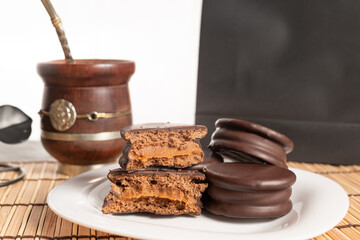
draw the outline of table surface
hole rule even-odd
[[[52,156],[48,154],[41,144],[40,141],[24,141],[24,142],[17,144],[5,144],[1,142],[0,143],[0,162],[4,163],[9,162],[18,162],[41,161],[55,161],[55,160]]]
[[[127,237],[117,236],[81,226],[70,222],[55,215],[49,208],[46,202],[46,198],[49,192],[57,185],[70,178],[57,172],[58,164],[52,157],[48,155],[39,142],[33,142],[29,141],[18,145],[8,145],[0,144],[0,162],[4,162],[23,167],[26,171],[26,175],[24,179],[12,185],[5,187],[0,187],[0,240],[15,239],[132,239]],[[346,166],[336,166],[324,164],[315,164],[290,162],[287,164],[291,167],[302,169],[320,174],[333,180],[340,184],[348,194],[350,205],[348,212],[344,219],[340,222],[331,230],[315,238],[316,239],[360,239],[360,165]],[[13,172],[0,172],[0,182],[14,178],[17,174]]]

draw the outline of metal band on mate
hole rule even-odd
[[[41,133],[41,137],[45,139],[51,140],[64,141],[103,141],[110,140],[121,139],[120,131],[107,132],[93,133],[60,133],[54,132],[42,131]]]

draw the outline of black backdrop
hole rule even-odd
[[[207,125],[210,133],[201,143],[207,146],[216,119],[220,117],[233,117],[253,121],[275,129],[290,137],[295,142],[295,151],[288,156],[291,161],[360,164],[360,1],[356,0],[341,1],[323,0],[299,0],[295,1],[279,0],[203,0],[200,46],[196,116],[196,123]]]

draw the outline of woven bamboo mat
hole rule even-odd
[[[41,240],[56,239],[87,239],[91,240],[96,239],[129,240],[130,238],[112,235],[72,223],[55,215],[49,208],[46,203],[46,199],[47,195],[54,187],[68,179],[68,176],[57,173],[57,162],[46,162],[12,163],[24,168],[27,173],[24,180],[12,185],[0,188],[0,240],[27,239],[37,239]],[[360,239],[360,166],[334,166],[323,164],[310,164],[289,162],[289,166],[317,173],[327,177],[337,182],[345,189],[348,194],[350,202],[350,207],[348,212],[344,219],[336,226],[326,233],[316,238],[316,240],[345,239]],[[14,177],[16,173],[12,172],[2,172],[0,175],[0,182]]]

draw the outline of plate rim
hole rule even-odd
[[[116,232],[110,228],[104,225],[100,228],[93,224],[89,223],[85,223],[77,219],[67,216],[57,209],[56,204],[54,204],[51,198],[61,188],[70,184],[74,181],[78,181],[82,177],[96,173],[100,174],[100,172],[114,168],[118,168],[118,164],[110,164],[99,168],[88,171],[72,178],[58,185],[50,191],[46,199],[49,207],[54,213],[64,219],[76,224],[80,225],[97,230],[105,232],[116,235],[122,235],[128,237],[144,239],[169,239],[156,236],[155,238],[148,234],[144,233],[142,234],[133,232],[124,230],[122,233]],[[345,201],[342,206],[343,206],[342,214],[341,218],[339,216],[330,223],[322,228],[315,231],[315,230],[308,234],[304,233],[300,238],[296,236],[291,237],[291,239],[306,239],[315,237],[320,235],[330,230],[344,218],[348,211],[349,206],[349,202],[348,195],[341,185],[333,180],[322,175],[301,169],[289,167],[289,170],[295,171],[296,176],[298,171],[301,175],[308,174],[321,178],[326,181],[328,181],[335,186],[342,192]],[[262,235],[262,239],[267,239],[264,233],[256,234],[242,233],[240,234],[236,234],[240,237],[249,237],[252,239],[256,239]],[[183,231],[190,232],[198,232],[203,230],[183,229]],[[174,227],[165,226],[161,225],[160,228],[170,229],[168,230],[174,229]],[[136,222],[137,225],[148,225],[148,224],[140,222]],[[102,179],[106,178],[106,175],[96,176]],[[129,222],[129,220],[119,219],[123,222]],[[277,233],[282,231],[280,229]],[[250,237],[252,235],[254,238]],[[285,239],[289,239],[288,237]]]

